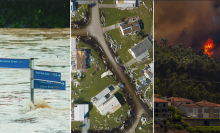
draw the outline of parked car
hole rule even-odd
[[[122,71],[124,71],[124,66],[119,66]]]

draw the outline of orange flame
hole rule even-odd
[[[214,46],[213,40],[212,40],[209,38],[206,43],[204,47],[204,54],[207,54],[209,58],[210,57],[212,57],[210,56],[214,53],[210,50],[212,50]]]

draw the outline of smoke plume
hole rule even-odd
[[[155,19],[154,22],[155,40],[161,43],[161,39],[164,38],[168,39],[168,45],[174,46],[180,43],[182,43],[185,48],[191,47],[196,53],[203,49],[209,37],[213,40],[215,45],[212,57],[220,57],[220,52],[218,52],[220,49],[220,1],[155,1],[154,6],[154,15]]]

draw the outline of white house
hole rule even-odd
[[[89,105],[87,104],[76,104],[74,107],[74,121],[84,121],[85,118],[87,118],[87,116],[89,109]]]
[[[190,104],[180,104],[177,108],[178,110],[182,110],[183,111],[183,115],[187,117],[198,118],[220,118],[220,105],[218,104],[213,103],[209,102],[208,102],[204,100],[204,101],[194,103]]]
[[[136,7],[136,0],[116,0],[117,7],[120,8],[132,8]]]
[[[114,95],[111,95],[111,92],[115,89],[112,85],[106,88],[94,97],[94,104],[97,108],[99,111],[101,115],[106,115],[109,111],[111,114],[111,112],[113,113],[114,112],[121,107],[121,105],[117,99]]]
[[[152,46],[152,45],[148,38],[145,38],[145,39],[127,51],[129,51],[129,52],[133,57],[134,58],[138,59],[136,60],[139,61],[140,61],[147,57],[149,57],[149,53],[148,51]]]
[[[117,99],[113,94],[110,98],[101,104],[97,108],[100,112],[102,115],[106,115],[108,112],[112,113],[119,109],[121,106],[121,105]]]

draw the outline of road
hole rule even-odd
[[[136,116],[140,116],[143,114],[144,114],[148,117],[153,117],[153,113],[146,104],[143,103],[136,94],[135,91],[135,89],[131,83],[129,77],[120,70],[119,66],[115,60],[115,58],[107,44],[104,37],[101,25],[99,14],[99,8],[98,3],[97,1],[93,3],[92,12],[92,17],[91,21],[85,28],[81,29],[72,29],[71,32],[71,36],[86,36],[87,34],[95,39],[99,44],[104,52],[105,56],[108,60],[111,65],[111,66],[117,74],[123,83],[125,83],[125,86],[133,101],[135,110]],[[133,124],[127,129],[126,130],[127,133],[135,133],[135,129],[140,119],[137,117],[135,117],[134,121],[133,119]]]
[[[103,32],[104,33],[111,30],[118,28],[119,28],[119,24],[113,24],[115,25],[111,25],[107,27],[104,27],[102,28]]]
[[[115,4],[99,4],[99,8],[117,8],[117,5]]]

